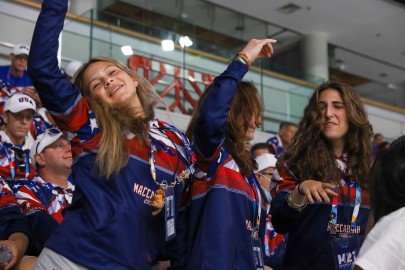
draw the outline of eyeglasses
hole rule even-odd
[[[262,173],[260,174],[272,176],[274,174],[272,173]]]
[[[26,55],[16,55],[14,56],[17,60],[22,61],[20,60],[28,61],[28,56]]]
[[[258,174],[265,176],[267,176],[271,179],[273,175],[273,173],[261,173],[261,172]]]
[[[19,121],[26,120],[28,122],[32,121],[34,117],[34,115],[32,114],[25,114],[21,112],[19,113],[14,113],[10,112],[10,114],[15,120]]]
[[[47,147],[44,148],[44,150],[48,148],[58,149],[62,149],[65,150],[68,146],[72,145],[68,142],[68,143],[57,142],[59,143],[57,143],[53,145],[52,144],[47,146]]]
[[[49,128],[51,129],[47,129],[43,134],[41,138],[36,147],[35,153],[38,153],[38,149],[40,145],[44,139],[44,138],[48,136],[53,137],[54,137],[60,134],[62,132],[59,129],[55,128]]]

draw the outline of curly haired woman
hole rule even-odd
[[[372,134],[372,129],[363,106],[358,96],[350,86],[339,82],[327,82],[320,85],[311,97],[299,125],[298,130],[292,143],[277,164],[277,170],[272,180],[277,182],[277,187],[273,192],[273,198],[271,208],[273,226],[278,233],[289,233],[283,269],[350,269],[361,243],[369,214],[369,202],[368,181],[371,159],[370,139]]]

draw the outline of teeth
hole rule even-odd
[[[115,88],[110,95],[110,97],[121,87],[119,86]]]

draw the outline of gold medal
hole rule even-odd
[[[163,187],[163,186],[160,185],[158,189],[158,191],[157,189],[154,196],[151,200],[149,204],[151,206],[154,208],[156,208],[156,210],[152,212],[153,217],[154,216],[160,213],[163,208],[165,204],[165,191]]]

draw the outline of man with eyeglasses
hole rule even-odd
[[[266,226],[264,242],[264,255],[265,270],[271,269],[276,270],[281,268],[285,252],[286,238],[284,235],[278,234],[275,231],[272,225],[270,212],[268,213],[266,221]],[[271,180],[276,169],[277,160],[274,154],[265,153],[254,158],[258,167],[255,174],[265,194],[269,204],[267,209],[269,209],[271,200],[270,189],[273,188]]]
[[[45,242],[63,219],[62,210],[70,205],[73,197],[74,185],[68,180],[71,173],[72,155],[70,143],[59,129],[52,128],[47,130],[36,139],[31,148],[30,156],[37,169],[37,175],[31,180],[21,180],[13,181],[9,184],[14,193],[18,203],[23,212],[28,217],[32,233],[32,239],[30,247],[27,253],[30,255],[38,256],[42,250]]]
[[[30,97],[22,93],[16,93],[6,101],[4,108],[4,112],[2,116],[5,124],[4,130],[0,131],[0,176],[4,178],[17,179],[25,178],[32,179],[35,174],[35,169],[29,158],[29,152],[33,142],[33,138],[29,132],[32,124],[34,115],[36,111],[36,102]]]
[[[32,79],[28,76],[27,69],[27,64],[30,47],[24,44],[17,44],[9,55],[10,65],[0,66],[0,97],[1,109],[3,106],[5,101],[15,93],[18,92],[22,92],[32,97],[36,102],[38,106],[39,100],[40,102],[37,92],[33,86]]]
[[[9,89],[1,89],[4,91],[16,90],[15,87],[33,87],[32,80],[28,75],[26,70],[27,66],[28,57],[30,48],[28,45],[22,44],[17,44],[13,49],[9,56],[9,59],[11,63],[10,65],[0,66],[0,79]],[[10,96],[14,93],[8,92],[9,96]],[[1,94],[6,94],[5,92]]]

